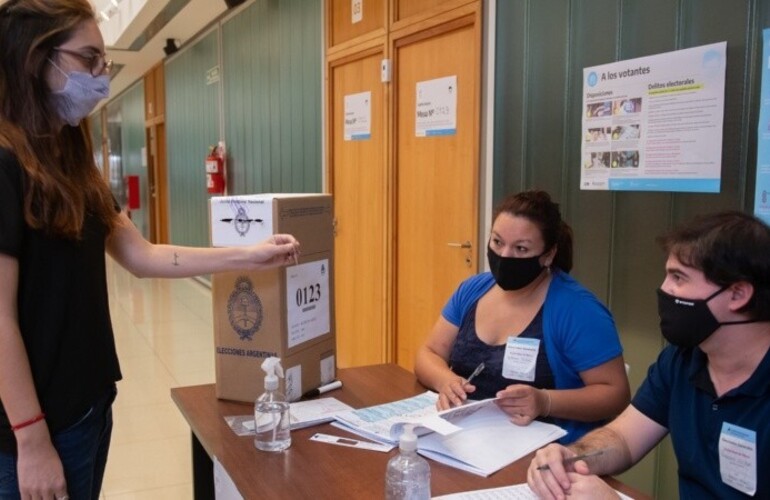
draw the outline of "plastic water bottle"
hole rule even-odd
[[[254,416],[255,422],[255,447],[260,450],[274,452],[279,452],[287,449],[291,445],[289,404],[284,394],[278,391],[278,376],[283,377],[283,372],[279,358],[271,357],[263,361],[262,368],[266,372],[264,385],[265,391],[255,402]]]
[[[429,500],[431,496],[430,489],[430,468],[428,462],[417,454],[417,437],[414,432],[412,425],[406,425],[399,441],[399,454],[389,460],[386,471],[386,489],[385,496],[386,500]]]

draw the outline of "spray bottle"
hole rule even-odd
[[[291,444],[289,404],[284,394],[278,390],[279,383],[278,378],[284,378],[283,370],[278,357],[269,357],[260,365],[265,372],[264,383],[265,392],[256,399],[254,412],[256,437],[254,441],[256,448],[265,451],[279,452],[288,448]]]

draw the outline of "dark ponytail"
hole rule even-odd
[[[562,221],[560,226],[559,235],[556,243],[557,247],[557,252],[554,258],[552,265],[557,267],[568,274],[571,270],[573,265],[573,232],[570,226],[566,222]]]

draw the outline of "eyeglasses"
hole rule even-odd
[[[113,65],[113,60],[104,58],[106,54],[100,53],[92,53],[88,55],[72,50],[59,47],[55,47],[53,50],[77,57],[86,63],[92,76],[97,77],[105,74],[109,74]]]

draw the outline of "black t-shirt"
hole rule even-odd
[[[86,215],[82,237],[77,241],[55,236],[31,228],[25,223],[23,211],[24,172],[14,155],[0,147],[0,253],[15,257],[19,263],[18,308],[19,326],[31,367],[35,388],[50,431],[54,433],[75,423],[121,376],[110,318],[105,267],[105,242],[108,230],[96,216]],[[11,452],[15,450],[16,442],[0,400],[0,451]],[[6,357],[8,353],[0,353],[0,363]]]

